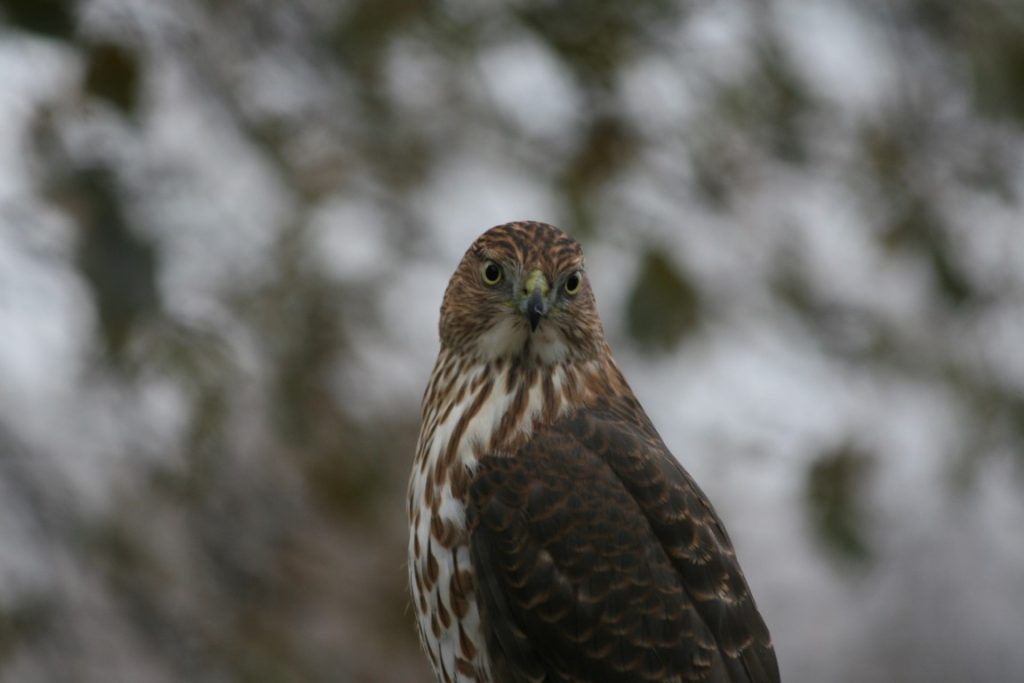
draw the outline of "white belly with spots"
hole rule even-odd
[[[451,548],[444,548],[431,538],[429,526],[421,526],[415,531],[421,545],[422,558],[415,561],[413,547],[410,543],[410,579],[421,640],[438,680],[447,683],[474,681],[483,682],[490,681],[489,669],[474,591],[468,545],[459,544]],[[436,580],[430,581],[427,554],[433,554],[436,564]]]
[[[525,392],[514,432],[520,435],[533,428],[535,418],[543,408],[544,400],[539,379],[530,386],[508,386],[503,372],[492,384],[482,383],[469,390],[486,369],[480,366],[461,373],[467,387],[458,403],[446,412],[447,404],[439,405],[436,411],[425,414],[409,490],[410,537],[409,546],[409,578],[421,639],[439,682],[490,682],[490,667],[475,598],[475,587],[469,550],[465,506],[453,493],[451,469],[462,468],[468,482],[479,456],[495,449],[492,438],[519,392]],[[458,437],[459,446],[449,464],[448,473],[441,467],[449,442]],[[552,373],[554,389],[558,388],[564,378],[560,367]],[[459,421],[477,405],[478,398],[480,402],[459,433]],[[459,393],[456,387],[445,392],[454,399]],[[436,368],[433,383],[441,374]]]

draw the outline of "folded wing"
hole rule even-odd
[[[773,682],[780,679],[769,635],[745,581],[724,528],[701,491],[666,448],[634,402],[577,411],[535,435],[515,457],[487,456],[480,461],[472,486],[469,513],[472,558],[483,625],[495,681],[634,682],[648,681]]]

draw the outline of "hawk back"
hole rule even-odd
[[[481,459],[472,486],[467,519],[482,627],[495,681],[562,681],[575,683],[607,681],[779,681],[778,669],[768,632],[756,607],[723,526],[703,493],[668,451],[633,399],[619,399],[598,407],[577,410],[537,434],[513,457],[493,456]]]

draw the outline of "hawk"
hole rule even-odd
[[[440,352],[424,395],[420,434],[408,490],[410,586],[422,642],[438,681],[585,683],[676,681],[779,682],[775,653],[722,522],[699,487],[668,450],[620,372],[606,343],[579,244],[557,228],[534,221],[492,227],[470,246],[447,286],[440,313]]]

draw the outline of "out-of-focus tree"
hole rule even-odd
[[[693,467],[704,468],[763,578],[751,577],[774,632],[787,680],[998,680],[1024,662],[1004,638],[1015,617],[985,596],[961,629],[931,607],[960,566],[953,552],[928,555],[963,526],[965,556],[993,548],[984,512],[912,526],[901,488],[921,486],[920,509],[968,507],[1011,471],[1019,493],[1024,441],[1024,367],[1019,363],[1024,289],[1024,12],[1018,2],[936,0],[725,3],[519,1],[488,6],[454,1],[0,0],[0,79],[12,78],[0,106],[3,150],[14,150],[0,170],[0,326],[0,430],[0,578],[0,659],[0,680],[426,681],[406,598],[404,491],[443,282],[473,233],[518,217],[550,220],[580,237],[605,271],[593,269],[610,334],[626,361],[660,379],[636,388]],[[1008,549],[984,576],[998,593],[1024,575]],[[921,567],[935,567],[936,581],[902,592]],[[927,546],[911,557],[901,535],[909,529]],[[871,602],[866,584],[907,601]],[[817,608],[847,615],[819,628]],[[736,469],[765,474],[754,484]]]

